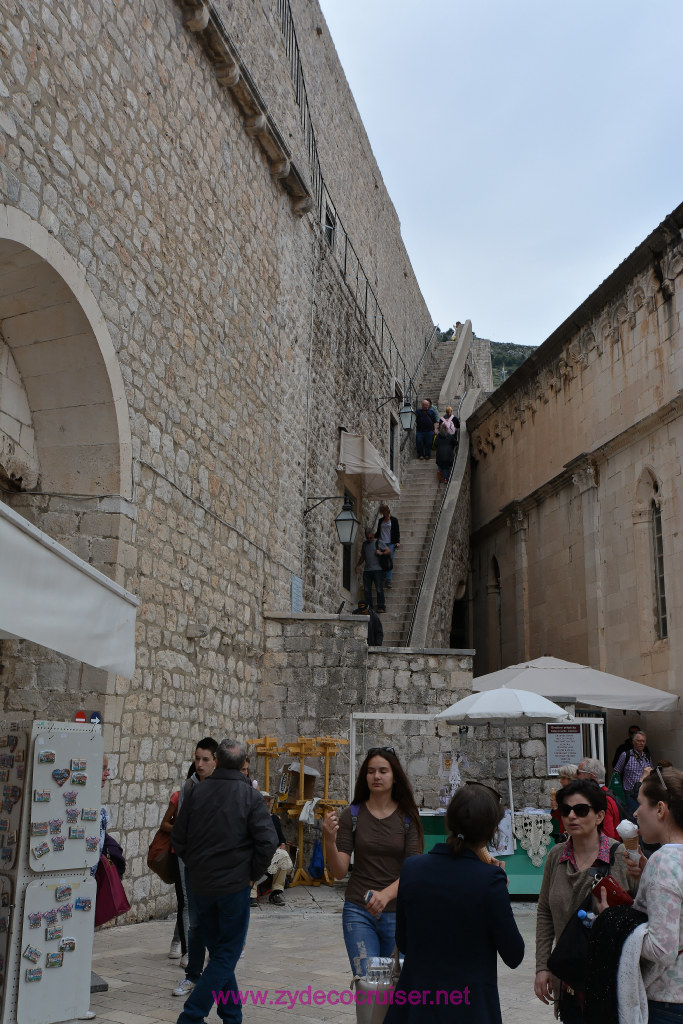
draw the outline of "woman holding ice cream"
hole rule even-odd
[[[648,918],[642,948],[640,965],[648,1000],[649,1024],[676,1024],[683,1021],[683,772],[670,768],[652,771],[640,786],[636,816],[642,839],[647,844],[663,844],[647,861],[642,857],[637,870],[643,869],[634,908],[646,914]],[[607,908],[604,900],[599,906],[600,911]]]

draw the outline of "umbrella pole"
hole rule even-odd
[[[507,720],[505,720],[504,725],[506,747],[507,765],[509,796],[509,803],[511,815],[513,820],[511,822],[514,826],[514,807],[512,785],[510,759],[508,729]]]

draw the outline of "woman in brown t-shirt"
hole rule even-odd
[[[347,888],[342,920],[345,940],[352,971],[359,976],[365,975],[367,958],[373,956],[390,956],[395,946],[395,910],[401,866],[406,858],[423,851],[423,833],[411,786],[392,747],[370,748],[359,772],[352,802],[338,817],[335,811],[326,814],[324,821],[327,862],[336,879],[342,879],[349,869],[351,854],[355,854],[353,868]]]

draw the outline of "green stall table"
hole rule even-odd
[[[509,882],[509,889],[510,895],[538,895],[540,891],[545,861],[545,855],[538,867],[534,866],[529,856],[517,841],[515,854],[498,857],[504,863]],[[420,819],[424,832],[425,852],[431,850],[436,844],[445,840],[446,832],[445,815],[421,812]]]

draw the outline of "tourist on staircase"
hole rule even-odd
[[[367,526],[365,532],[366,539],[361,548],[361,554],[355,568],[359,572],[363,563],[365,567],[363,573],[363,584],[365,600],[369,607],[373,608],[372,592],[373,582],[375,587],[377,600],[377,611],[382,612],[386,610],[383,582],[384,571],[379,559],[380,554],[390,554],[389,549],[385,547],[383,543],[375,538],[375,534],[372,528]]]
[[[432,409],[430,399],[422,400],[420,409],[416,413],[416,436],[417,458],[422,459],[429,460],[431,455],[431,451],[434,434],[434,427],[437,420],[436,415]]]
[[[447,425],[443,422],[439,425],[436,437],[436,455],[437,473],[438,483],[443,482],[447,484],[455,456],[456,438],[455,434],[449,433]]]
[[[384,572],[384,587],[391,589],[392,585],[393,562],[395,561],[395,551],[400,545],[400,529],[398,519],[390,514],[390,507],[384,502],[379,508],[379,517],[376,528],[375,534],[375,538],[383,543],[385,547],[390,550],[392,559],[392,568]]]

